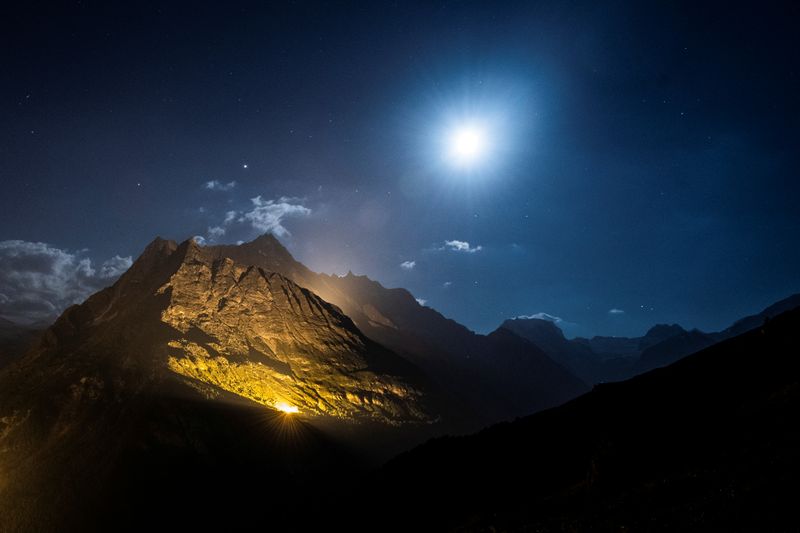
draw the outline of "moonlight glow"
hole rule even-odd
[[[488,147],[488,141],[486,131],[478,125],[471,124],[461,126],[454,129],[450,134],[448,140],[448,155],[450,160],[456,165],[465,167],[472,166],[480,161],[485,157]]]

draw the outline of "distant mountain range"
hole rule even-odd
[[[550,357],[589,384],[623,380],[655,368],[668,365],[690,354],[722,341],[760,326],[766,321],[784,312],[800,306],[800,294],[796,294],[774,304],[759,313],[739,320],[729,327],[719,332],[706,333],[695,329],[687,331],[677,324],[660,324],[653,327],[642,337],[602,337],[566,339],[558,326],[551,321],[533,318],[519,318],[506,320],[501,326],[538,346]]]
[[[376,517],[386,513],[399,496],[413,491],[415,503],[393,521],[394,530],[513,531],[790,531],[796,529],[797,477],[800,471],[800,369],[800,308],[762,322],[756,315],[745,324],[760,324],[753,330],[725,340],[668,366],[620,383],[599,385],[591,392],[560,407],[490,428],[470,437],[436,439],[389,462],[375,483],[390,489],[373,501]]]

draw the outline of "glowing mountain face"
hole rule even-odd
[[[291,410],[306,417],[329,417],[352,420],[363,419],[392,424],[425,420],[421,393],[404,377],[416,373],[414,368],[390,351],[365,337],[340,310],[282,275],[220,257],[213,250],[200,248],[191,240],[180,245],[157,238],[116,284],[95,294],[83,304],[69,308],[45,335],[43,345],[28,356],[20,388],[34,375],[44,381],[38,385],[72,387],[71,380],[98,381],[102,391],[112,374],[118,386],[126,390],[136,378],[136,387],[159,387],[161,382],[181,382],[210,400],[225,392],[283,412]],[[58,366],[57,370],[31,370],[43,366]]]
[[[366,338],[339,309],[281,275],[261,268],[236,263],[230,258],[215,258],[214,254],[189,242],[186,246],[186,255],[176,272],[156,292],[169,297],[160,319],[173,328],[176,334],[168,342],[168,366],[170,370],[193,381],[228,391],[284,412],[295,411],[308,416],[330,416],[349,419],[367,417],[391,423],[425,418],[419,403],[420,393],[396,375],[402,372],[402,363],[395,355]]]

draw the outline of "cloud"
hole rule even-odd
[[[415,299],[420,306],[425,306],[427,302],[427,300],[422,298],[415,298]]]
[[[220,226],[215,226],[213,227],[209,227],[207,232],[209,239],[214,240],[218,239],[226,234],[226,229]]]
[[[198,244],[204,245],[218,242],[224,237],[238,237],[242,232],[241,226],[247,225],[261,233],[272,233],[280,237],[291,235],[284,223],[287,218],[292,217],[308,216],[312,213],[311,209],[304,206],[301,198],[281,197],[276,200],[265,200],[260,195],[250,199],[252,210],[230,210],[226,212],[221,222],[208,226],[205,235],[198,235],[194,237]]]
[[[269,232],[279,236],[284,236],[289,235],[289,231],[282,225],[285,218],[295,216],[307,216],[311,214],[311,210],[299,203],[298,199],[282,197],[277,200],[263,200],[260,195],[251,199],[254,208],[250,212],[245,212],[236,220],[243,222],[245,221],[250,223],[252,227],[263,233]],[[228,213],[225,217],[227,221],[230,213]]]
[[[410,270],[414,269],[416,265],[416,261],[405,261],[400,264],[400,267],[406,270]]]
[[[72,252],[51,246],[45,243],[16,240],[0,241],[0,314],[13,321],[27,323],[39,320],[51,320],[68,306],[82,301],[101,288],[109,285],[131,265],[133,259],[117,255],[103,262],[98,269],[94,267],[90,258],[82,256],[84,251]]]
[[[453,283],[450,281],[445,281],[442,286],[446,289],[447,288],[451,287]]]
[[[566,322],[560,317],[548,314],[549,313],[540,312],[530,315],[520,315],[514,318],[523,319],[536,319],[549,321],[558,324]]]
[[[103,262],[101,266],[99,275],[101,279],[113,279],[117,278],[130,268],[132,264],[132,256],[122,257],[116,254],[114,257]]]
[[[227,191],[231,190],[236,187],[237,183],[236,181],[232,181],[225,183],[218,180],[213,180],[205,182],[204,187],[205,189],[215,191]]]
[[[620,315],[625,313],[625,311],[621,309],[615,308],[613,308],[609,310],[608,313],[614,315]]]
[[[443,250],[448,250],[467,253],[474,253],[480,251],[483,247],[479,245],[474,246],[470,246],[470,243],[466,241],[452,240],[446,240],[443,246],[438,249]]]

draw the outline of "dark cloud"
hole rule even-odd
[[[95,268],[90,258],[84,256],[85,251],[72,252],[54,247],[45,243],[16,240],[0,241],[0,315],[21,323],[52,319],[71,304],[82,302],[87,297],[101,288],[109,285],[131,266],[131,257],[114,256]]]

